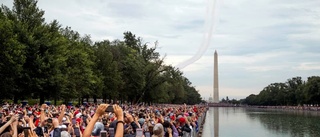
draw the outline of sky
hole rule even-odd
[[[165,64],[179,67],[186,77],[191,81],[193,86],[198,90],[203,99],[207,100],[213,93],[213,54],[216,49],[218,53],[219,77],[219,92],[220,98],[241,99],[251,94],[257,94],[265,87],[274,82],[284,82],[293,77],[300,76],[305,80],[310,76],[320,76],[320,0],[216,0],[101,0],[40,0],[38,4],[39,8],[45,11],[45,16],[47,23],[55,19],[63,26],[69,26],[83,35],[86,34],[90,35],[93,41],[123,39],[123,32],[130,31],[140,37],[151,46],[158,40],[158,51],[165,60]],[[2,4],[12,7],[13,0],[1,0]],[[180,67],[183,63],[188,65]],[[194,60],[187,62],[190,58]]]

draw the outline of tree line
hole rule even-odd
[[[47,99],[70,101],[72,99],[79,99],[79,102],[85,98],[101,98],[105,100],[109,99],[132,102],[165,103],[182,103],[195,104],[201,102],[201,98],[199,93],[188,79],[183,74],[179,69],[172,66],[164,64],[164,60],[156,50],[157,46],[156,42],[153,46],[148,45],[139,37],[130,32],[124,32],[123,40],[118,39],[113,41],[105,40],[93,42],[89,35],[80,35],[77,31],[73,30],[69,27],[63,27],[56,19],[47,24],[44,17],[45,12],[37,7],[37,0],[15,0],[11,9],[3,4],[0,9],[0,74],[0,99],[13,99],[15,103],[19,100],[34,98],[39,98],[41,104]]]
[[[318,76],[310,76],[312,77],[308,77],[307,81],[303,81],[301,77],[294,77],[290,79],[289,79],[284,83],[273,83],[264,88],[261,92],[257,95],[252,94],[245,98],[242,103],[250,105],[265,105],[269,106],[284,105],[289,105],[293,106],[298,105],[309,104],[311,105],[320,104],[320,77]]]

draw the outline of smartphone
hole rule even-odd
[[[76,125],[76,118],[72,118],[72,125]]]
[[[19,120],[22,119],[23,119],[24,115],[23,114],[19,114]]]
[[[110,105],[106,108],[105,112],[112,112],[113,113],[114,112],[113,107],[114,106]]]
[[[77,136],[75,137],[80,137],[80,129],[78,128],[74,128],[74,134]]]
[[[32,129],[29,127],[24,127],[23,129],[24,133],[24,137],[28,137],[29,131],[27,131]]]
[[[151,137],[151,136],[150,132],[145,132],[145,137]]]
[[[107,132],[105,131],[101,131],[100,133],[100,137],[107,137]]]
[[[114,137],[114,128],[109,128],[109,135],[110,137]]]
[[[136,129],[136,137],[143,137],[143,131],[140,127],[139,129]]]
[[[49,131],[48,132],[48,127],[44,127],[43,131],[44,133],[48,133]],[[40,126],[40,128],[41,128],[41,127]]]
[[[2,118],[2,113],[0,113],[0,118]]]

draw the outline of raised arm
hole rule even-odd
[[[33,122],[34,118],[34,116],[32,114],[29,118],[28,125],[29,123],[29,126],[32,130],[36,128],[36,127]]]
[[[88,124],[85,130],[84,129],[83,137],[90,137],[91,135],[91,133],[94,128],[94,126],[99,117],[103,115],[104,114],[106,109],[108,105],[106,104],[100,104],[96,111],[96,112],[89,123]]]
[[[18,135],[17,127],[18,125],[18,121],[19,117],[16,115],[13,116],[15,120],[13,121],[12,126],[13,133],[12,137],[17,137]]]
[[[59,116],[58,119],[59,124],[62,124],[62,120],[65,114],[65,110],[66,106],[65,105],[61,105],[61,111]]]
[[[123,112],[122,108],[117,105],[112,106],[114,107],[114,112],[117,118],[117,124],[116,122],[117,126],[116,124],[117,129],[116,127],[115,137],[123,137],[124,131],[124,119]]]
[[[46,116],[45,111],[47,107],[47,105],[46,104],[42,104],[40,110],[41,111],[40,118],[40,122],[42,123],[46,120]]]
[[[7,123],[3,125],[0,129],[0,135],[9,125],[10,127],[11,122],[12,124],[13,122],[18,120],[18,118],[14,116],[13,117],[12,116],[10,120],[6,122]]]

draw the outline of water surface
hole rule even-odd
[[[271,110],[247,108],[236,107],[234,108],[231,107],[227,108],[219,107],[221,108],[210,108],[207,113],[206,120],[205,125],[204,123],[203,137],[320,137],[320,113],[318,112],[289,111],[277,110]]]

